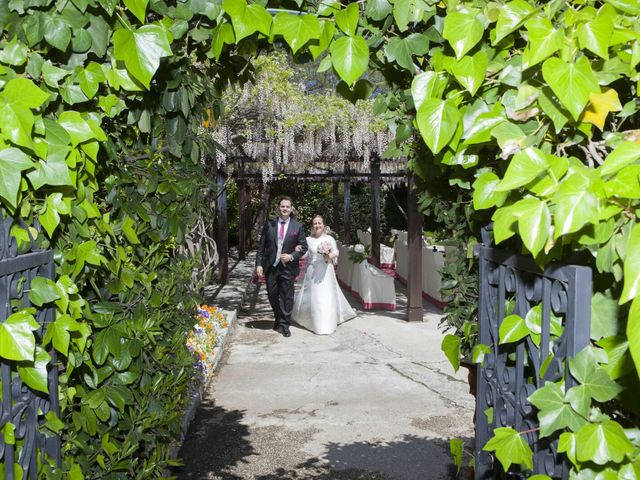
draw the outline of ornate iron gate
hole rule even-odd
[[[511,477],[526,478],[532,473],[524,471],[506,474],[490,452],[482,450],[496,428],[509,426],[521,433],[533,450],[534,472],[548,475],[554,478],[568,478],[568,465],[557,453],[557,435],[538,439],[536,410],[528,400],[529,396],[548,381],[558,381],[564,374],[567,390],[575,384],[564,359],[571,358],[589,343],[590,329],[590,313],[592,290],[591,269],[583,266],[550,266],[543,273],[530,258],[507,253],[491,247],[489,236],[485,230],[483,237],[484,245],[479,247],[479,342],[490,347],[491,353],[485,356],[483,366],[479,368],[477,378],[476,429],[476,450],[475,480]],[[533,306],[541,305],[542,318],[539,347],[529,336],[515,343],[499,345],[499,328],[505,316],[508,302],[513,309],[512,313],[524,317]],[[554,340],[551,336],[551,314],[562,320],[562,334]],[[486,411],[493,409],[490,422]]]
[[[39,429],[45,422],[44,416],[51,411],[59,415],[57,361],[53,348],[50,352],[52,361],[48,371],[48,385],[49,395],[34,391],[22,383],[17,371],[17,362],[0,358],[0,366],[2,394],[0,409],[0,431],[10,421],[15,427],[14,433],[16,441],[22,440],[21,449],[16,449],[16,445],[5,442],[4,436],[0,433],[0,458],[4,463],[4,478],[8,480],[14,479],[14,463],[19,463],[23,471],[23,478],[36,479],[38,454],[43,458],[45,453],[58,464],[60,460],[60,440],[59,436],[43,435]],[[32,239],[28,251],[18,253],[17,240],[11,235],[12,219],[4,219],[0,215],[0,322],[4,323],[9,316],[17,309],[31,306],[28,295],[31,281],[37,276],[53,279],[55,271],[53,251],[37,249]],[[41,343],[47,324],[54,320],[55,312],[53,308],[43,308],[38,310],[36,319],[41,328],[34,332],[37,344]]]

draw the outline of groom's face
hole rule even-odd
[[[292,203],[288,200],[283,200],[279,203],[279,207],[280,217],[284,219],[288,218],[290,216],[292,209]]]

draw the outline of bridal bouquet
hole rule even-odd
[[[318,254],[322,254],[325,258],[325,262],[328,262],[329,255],[332,251],[332,247],[330,242],[326,241],[321,241],[317,247],[317,252]]]
[[[195,358],[194,366],[199,370],[205,379],[211,374],[214,358],[216,354],[216,347],[218,346],[228,327],[228,323],[221,309],[215,306],[203,305],[198,305],[196,313],[196,318],[197,322],[189,332],[185,343],[188,350],[194,354]]]
[[[320,242],[317,248],[317,252],[320,254],[327,255],[331,253],[332,249],[330,242],[326,241],[322,241],[324,242]]]

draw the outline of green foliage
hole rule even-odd
[[[307,48],[350,87],[373,65],[391,86],[374,104],[396,135],[385,156],[408,155],[411,167],[422,180],[421,207],[459,246],[442,291],[453,295],[446,319],[463,339],[461,354],[468,354],[474,342],[473,261],[464,262],[486,217],[494,219],[494,241],[518,243],[542,266],[580,251],[590,252],[596,291],[620,306],[597,310],[598,356],[576,358],[570,367],[580,385],[563,394],[561,385],[544,390],[540,413],[546,433],[561,429],[560,450],[570,459],[576,477],[637,476],[638,435],[626,426],[636,425],[628,399],[637,399],[640,358],[639,232],[637,222],[640,193],[637,112],[640,8],[634,0],[535,2],[531,0],[450,2],[369,0],[356,6],[298,0],[303,17],[284,11],[271,18],[261,1],[188,2],[180,5],[130,0],[121,3],[43,2],[33,9],[19,0],[2,9],[3,32],[0,60],[0,200],[4,214],[45,227],[37,240],[56,249],[57,287],[38,285],[35,301],[56,306],[57,318],[46,337],[62,355],[62,375],[65,469],[69,478],[156,478],[169,463],[167,446],[175,434],[180,401],[188,385],[182,334],[188,311],[175,306],[191,304],[189,293],[178,291],[191,265],[172,257],[173,247],[184,239],[201,187],[200,155],[217,149],[214,140],[196,136],[206,111],[220,111],[218,86],[247,79],[253,72],[243,54],[253,55],[264,41],[283,41],[300,54]],[[1,356],[22,361],[20,377],[37,390],[46,361],[33,342],[32,312],[17,312],[1,331]],[[531,453],[519,432],[503,427],[488,444],[507,471],[513,463],[531,469]],[[537,313],[517,319],[501,337],[508,342],[521,335],[537,338]],[[153,150],[167,154],[140,161]],[[425,154],[420,145],[418,133],[429,151]]]

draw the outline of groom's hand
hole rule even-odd
[[[293,261],[293,257],[294,258],[291,254],[282,253],[280,258],[281,262],[286,263]]]
[[[262,277],[263,275],[263,267],[261,266],[257,266],[255,272],[258,277]]]

